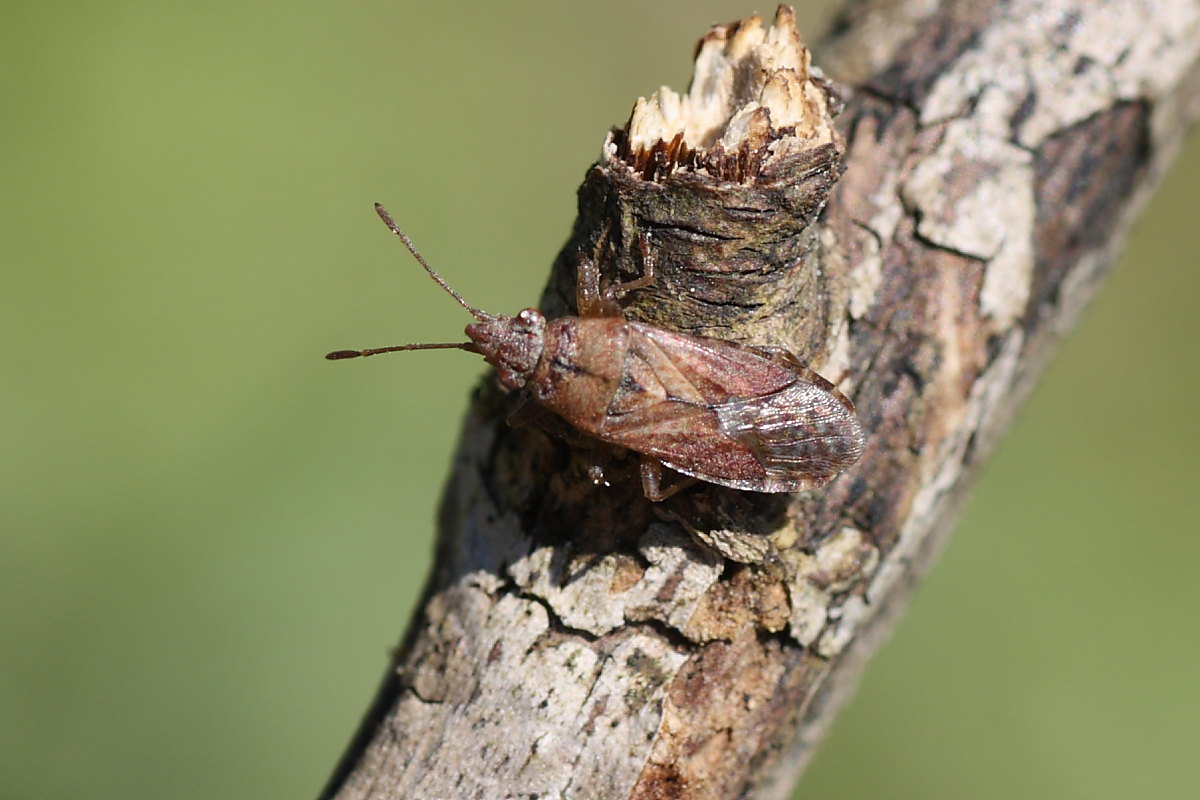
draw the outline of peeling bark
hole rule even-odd
[[[639,271],[638,234],[649,233],[659,280],[629,297],[628,317],[681,331],[789,348],[853,398],[869,437],[864,459],[820,491],[775,497],[699,485],[657,505],[642,498],[634,461],[615,456],[608,487],[596,488],[585,477],[593,453],[541,426],[505,427],[512,400],[487,383],[471,410],[441,511],[437,562],[418,613],[370,712],[324,797],[784,798],[834,714],[952,528],[965,493],[1059,338],[1074,323],[1200,107],[1200,4],[1160,2],[1151,14],[1137,2],[979,2],[938,7],[917,1],[861,3],[846,13],[818,54],[830,84],[789,43],[790,14],[783,8],[765,35],[753,20],[713,29],[699,50],[692,102],[664,93],[641,104],[629,129],[614,133],[580,190],[578,221],[555,266],[541,307],[553,315],[571,311],[577,254],[598,252],[606,281],[629,280]],[[747,87],[761,72],[785,68],[794,76]],[[738,61],[761,44],[759,62]]]

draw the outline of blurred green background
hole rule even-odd
[[[754,8],[731,2],[562,4],[116,2],[5,4],[0,22],[3,147],[0,432],[0,768],[9,798],[307,798],[319,791],[372,693],[429,565],[432,516],[479,360],[456,353],[418,353],[365,364],[323,362],[327,349],[458,338],[467,316],[423,276],[370,211],[381,200],[463,295],[488,309],[510,312],[534,300],[573,217],[574,191],[610,125],[623,122],[635,96],[688,82],[691,46],[709,23],[742,17]],[[1196,797],[1200,714],[1197,453],[1200,228],[1194,207],[1200,152],[1194,140],[1138,227],[1124,260],[989,467],[952,545],[829,738],[799,792],[807,797],[1098,798]],[[819,32],[829,3],[801,8],[804,31]]]

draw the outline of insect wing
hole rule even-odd
[[[683,401],[668,400],[611,418],[601,435],[604,440],[653,457],[676,471],[709,482],[740,489],[763,491],[786,491],[787,487],[765,488],[769,477],[766,469],[754,452],[742,443],[731,439],[721,430],[718,418],[709,407]]]
[[[821,486],[856,460],[862,450],[862,434],[851,404],[828,382],[799,363],[790,353],[765,350],[710,338],[690,336],[631,322],[631,334],[624,375],[635,379],[614,397],[600,438],[655,457],[674,470],[706,481],[739,489],[770,492],[798,491]]]
[[[798,369],[829,385],[790,356],[715,338],[692,336],[638,323],[629,323],[631,331],[630,356],[646,363],[662,381],[670,396],[712,406],[740,398],[760,397],[781,391],[794,382]],[[676,375],[680,376],[687,387],[677,386]]]
[[[768,483],[789,486],[789,492],[821,486],[858,460],[863,450],[863,434],[857,418],[843,396],[799,376],[792,385],[773,395],[726,403],[714,409],[722,433],[750,449],[765,469]]]

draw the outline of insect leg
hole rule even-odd
[[[522,395],[519,400],[517,405],[509,415],[506,421],[510,427],[517,428],[535,421],[549,413],[541,406],[527,395]]]
[[[620,308],[616,301],[600,291],[600,282],[599,269],[595,261],[581,253],[577,270],[577,288],[576,303],[579,316],[595,318],[618,317],[622,316]]]
[[[769,538],[758,534],[717,529],[713,530],[701,529],[693,525],[683,516],[672,511],[666,511],[660,516],[680,525],[688,532],[696,543],[706,551],[718,556],[738,563],[759,564],[778,558],[778,552]]]
[[[662,485],[663,466],[660,461],[650,456],[643,455],[641,460],[640,471],[644,494],[652,502],[661,502],[698,482],[697,478],[681,475],[679,480],[672,485],[664,489]]]
[[[652,285],[655,280],[655,262],[649,246],[649,235],[645,232],[640,232],[638,238],[642,258],[643,274],[636,279],[611,285],[605,290],[600,290],[600,271],[595,260],[580,254],[576,277],[577,281],[576,303],[581,317],[623,317],[619,301],[629,292]],[[607,228],[595,250],[598,255],[602,249],[607,237]]]
[[[655,280],[655,261],[649,246],[649,234],[642,230],[637,237],[642,258],[643,271],[641,277],[628,281],[612,285],[605,291],[605,298],[615,303],[619,302],[629,292],[652,285]]]
[[[579,316],[584,317],[599,318],[621,316],[619,306],[612,302],[601,292],[599,268],[597,264],[607,244],[609,233],[613,224],[611,220],[601,232],[590,257],[580,252],[576,275],[576,305]]]

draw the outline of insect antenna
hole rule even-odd
[[[416,350],[439,349],[459,349],[475,353],[481,353],[473,341],[463,343],[419,343],[358,350],[339,350],[328,353],[325,358],[329,360],[339,360],[360,357],[366,357],[383,353]]]
[[[398,226],[387,210],[380,203],[375,203],[374,207],[378,215],[392,232],[396,234],[415,258],[433,279],[463,307],[467,310],[477,319],[481,321],[492,321],[495,317],[472,306],[441,277],[427,262],[422,256],[409,238]],[[397,349],[423,349],[410,346],[404,346]],[[456,348],[459,345],[448,345]]]

